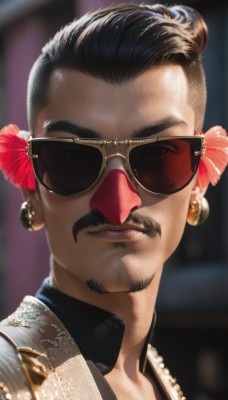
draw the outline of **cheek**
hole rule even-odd
[[[52,194],[41,188],[41,198],[45,223],[47,239],[51,253],[63,264],[70,261],[73,251],[75,251],[75,243],[72,232],[73,224],[84,215],[89,212],[89,199],[87,200],[86,196],[82,196],[79,198],[64,198]]]
[[[165,261],[175,251],[183,235],[186,224],[187,213],[188,209],[190,196],[189,192],[183,191],[182,192],[169,197],[166,206],[167,221],[164,221],[163,226],[164,224],[164,238],[166,243],[165,250]]]
[[[175,194],[165,197],[155,197],[155,201],[151,207],[149,204],[151,198],[146,201],[150,210],[150,215],[161,225],[161,229],[162,233],[161,238],[160,248],[159,250],[162,254],[163,263],[167,260],[176,249],[182,237],[185,228],[191,190],[188,187],[183,190]]]

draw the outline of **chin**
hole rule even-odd
[[[121,283],[114,285],[113,282],[110,284],[105,284],[105,282],[92,278],[87,280],[85,283],[88,289],[93,292],[99,295],[104,295],[114,293],[135,293],[140,292],[147,289],[151,284],[153,280],[154,276],[154,275],[145,278],[137,279],[131,279],[131,281],[127,283]]]

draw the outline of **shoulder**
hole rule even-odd
[[[15,400],[20,398],[24,400],[33,398],[46,399],[75,399],[75,395],[82,400],[87,400],[91,398],[100,400],[101,396],[84,358],[81,354],[79,349],[73,339],[65,328],[55,315],[40,301],[31,297],[26,297],[22,302],[18,309],[6,319],[0,323],[0,400]],[[78,382],[84,382],[84,385],[79,385]],[[88,390],[85,391],[86,384],[88,384]]]
[[[16,392],[21,392],[21,398],[26,398],[27,393],[29,393],[28,383],[23,370],[22,364],[20,359],[20,355],[17,350],[12,341],[8,339],[0,329],[0,399],[10,400],[13,398],[12,394]]]
[[[50,370],[47,354],[44,350],[41,339],[44,335],[46,339],[46,331],[51,324],[56,321],[49,310],[38,300],[31,296],[26,296],[15,312],[10,315],[0,323],[0,399],[11,400],[20,398],[24,400],[32,398],[31,394],[38,388],[47,377]]]
[[[147,357],[148,361],[151,367],[156,378],[164,392],[167,397],[168,400],[186,400],[186,398],[183,393],[179,385],[176,380],[171,374],[169,370],[165,367],[163,359],[158,353],[156,349],[150,345],[148,346]]]

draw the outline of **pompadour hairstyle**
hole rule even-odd
[[[30,129],[33,129],[38,112],[45,107],[48,101],[48,90],[50,77],[53,71],[58,68],[66,68],[80,71],[91,76],[99,78],[114,84],[121,84],[134,78],[152,68],[170,64],[176,64],[181,65],[186,75],[189,86],[189,100],[193,106],[196,114],[197,124],[196,128],[200,129],[204,118],[206,98],[206,88],[203,68],[201,62],[201,56],[207,41],[207,27],[203,19],[197,11],[186,6],[173,6],[167,7],[160,4],[152,5],[120,5],[107,7],[87,14],[64,27],[45,45],[40,56],[35,63],[30,74],[28,86],[27,106]]]

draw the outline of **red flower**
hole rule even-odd
[[[25,137],[28,133],[19,129],[16,125],[11,124],[4,127],[0,132],[0,167],[6,179],[10,180],[14,185],[22,189],[36,190],[36,186],[35,177],[33,170],[32,164],[28,156],[27,151],[27,140],[23,136]]]
[[[222,127],[218,126],[214,126],[205,133],[205,152],[203,157],[201,158],[197,175],[196,186],[201,190],[206,190],[209,184],[216,185],[222,174],[227,166],[228,162],[228,139],[226,131]]]
[[[28,156],[27,151],[27,142],[29,134],[28,132],[22,131],[15,125],[11,124],[0,130],[0,167],[6,179],[10,180],[15,186],[23,189],[36,190],[36,182],[31,161]],[[205,192],[209,184],[216,185],[221,176],[228,164],[228,139],[226,131],[219,126],[215,126],[205,133],[205,152],[200,161],[195,187],[196,187]]]

